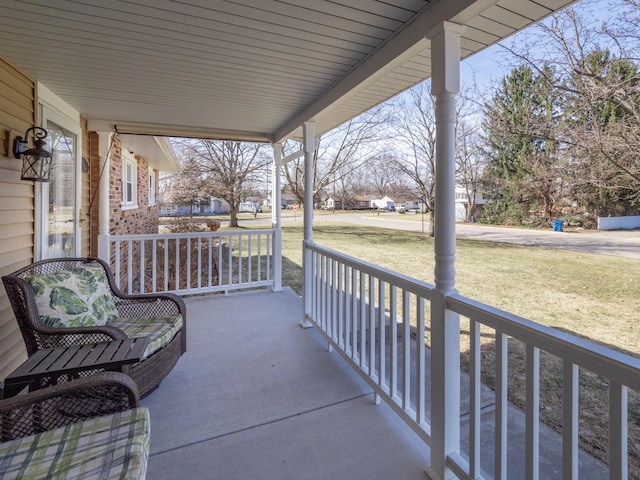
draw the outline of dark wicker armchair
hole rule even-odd
[[[7,479],[36,478],[128,478],[145,479],[149,452],[149,410],[139,406],[139,395],[137,386],[131,378],[119,372],[102,372],[97,374],[5,399],[0,400],[0,478]]]
[[[132,377],[137,384],[142,397],[153,391],[173,368],[182,354],[186,351],[186,307],[181,298],[172,294],[157,294],[127,295],[117,287],[110,269],[102,260],[90,258],[60,258],[38,261],[2,278],[5,287],[25,342],[28,355],[32,354],[39,349],[91,343],[127,338],[127,334],[118,322],[97,326],[66,327],[62,328],[48,325],[42,321],[32,284],[27,281],[35,275],[51,275],[61,271],[72,271],[88,265],[100,265],[104,270],[117,312],[118,318],[129,319],[133,318],[182,317],[182,326],[169,341],[142,361],[131,366],[123,367],[123,372]],[[129,336],[146,336],[146,334],[133,334]]]
[[[50,430],[90,418],[124,411],[139,406],[139,392],[136,384],[130,377],[119,372],[101,372],[92,376],[75,379],[71,381],[0,400],[0,443]]]

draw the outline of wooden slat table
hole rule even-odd
[[[49,349],[38,350],[13,372],[5,378],[4,389],[4,398],[13,397],[28,385],[35,389],[43,378],[48,378],[53,382],[60,376],[91,370],[102,370],[121,371],[124,365],[141,362],[146,347],[149,341],[149,337],[142,337],[113,341]]]

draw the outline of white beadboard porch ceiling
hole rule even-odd
[[[133,0],[0,0],[0,53],[49,88],[90,120],[90,126],[106,125],[123,133],[177,136],[213,137],[242,140],[277,141],[289,136],[301,136],[301,122],[314,118],[319,135],[430,76],[430,48],[424,34],[444,20],[466,25],[462,40],[463,59],[568,4],[571,0]]]

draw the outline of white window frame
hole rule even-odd
[[[80,126],[80,114],[44,85],[38,82],[37,86],[38,96],[38,120],[39,126],[46,128],[48,120],[76,136],[75,155],[76,160],[74,186],[75,205],[74,222],[74,248],[72,252],[73,256],[81,256],[82,248],[81,241],[82,237],[80,224],[81,194],[82,182],[80,173],[81,169],[82,146],[82,130]],[[48,185],[44,182],[36,182],[35,189],[35,235],[34,256],[38,261],[47,257],[47,230],[43,223],[47,222],[48,202]],[[48,146],[44,148],[52,148]]]
[[[122,163],[122,176],[121,185],[122,191],[121,206],[122,210],[138,209],[138,171],[137,173],[138,167],[137,162],[134,158],[128,156],[123,156]],[[127,185],[131,183],[131,198],[127,198],[128,194]],[[130,167],[131,175],[128,175],[128,167]]]
[[[156,183],[156,179],[155,172],[149,167],[148,178],[148,206],[156,206],[156,189],[155,187]]]

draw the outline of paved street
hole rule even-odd
[[[477,224],[458,224],[456,228],[457,237],[543,247],[564,249],[590,253],[619,256],[640,259],[640,230],[624,231],[585,231],[555,232],[550,228],[546,230],[539,230],[505,227],[488,226]],[[408,220],[403,215],[395,213],[383,213],[379,215],[369,212],[364,212],[360,214],[321,213],[315,212],[314,223],[320,225],[324,222],[333,222],[375,226],[418,232],[422,230],[422,222],[416,218]],[[302,211],[295,215],[283,212],[283,222],[302,222]],[[425,215],[424,230],[428,230],[427,216]]]

